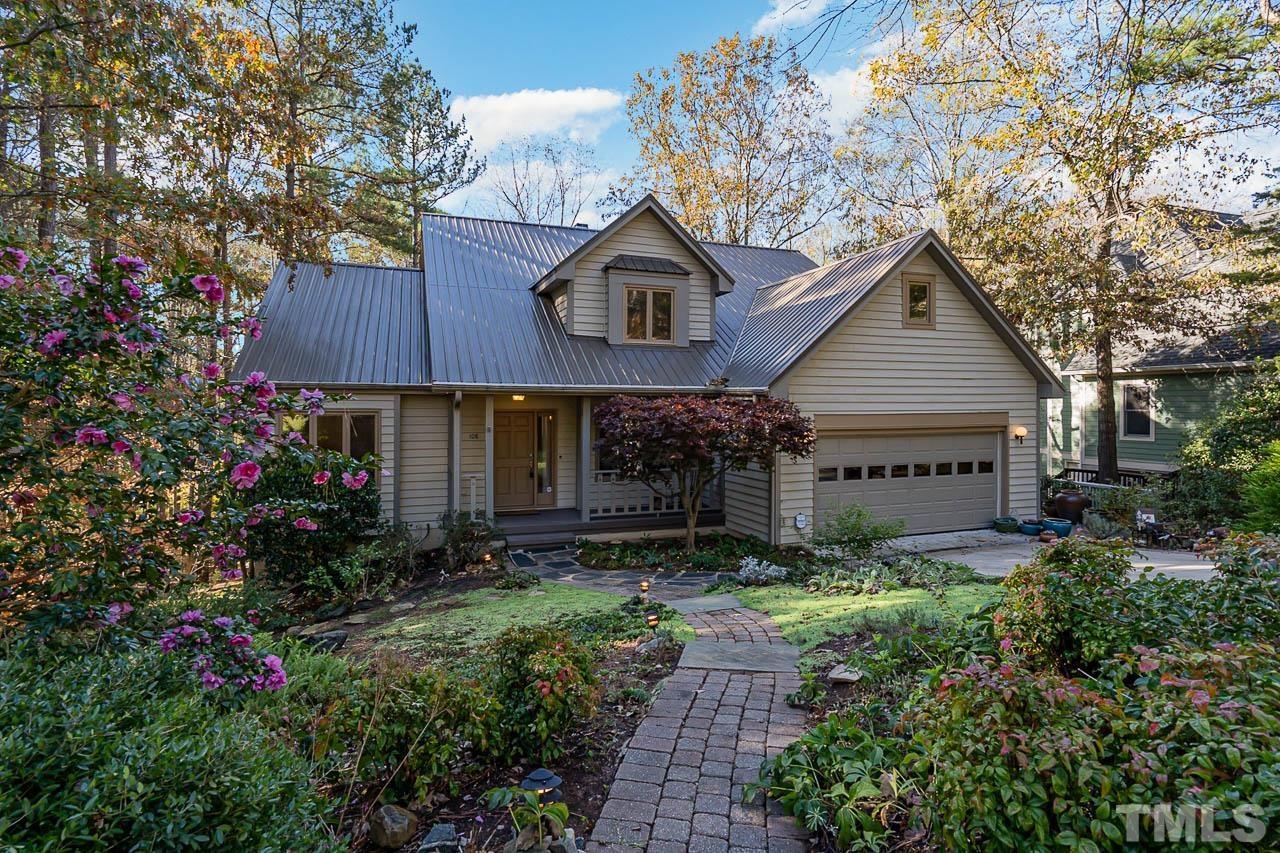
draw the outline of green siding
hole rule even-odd
[[[1119,464],[1143,467],[1176,465],[1176,456],[1190,429],[1228,399],[1241,384],[1250,380],[1249,374],[1176,374],[1143,378],[1153,388],[1156,421],[1154,441],[1117,439]],[[1047,400],[1045,458],[1049,468],[1060,468],[1064,462],[1081,460],[1080,449],[1085,459],[1097,460],[1097,406],[1095,401],[1082,408],[1080,424],[1074,422],[1072,396],[1093,402],[1096,392],[1096,382],[1066,376],[1067,395],[1061,400]],[[1116,416],[1121,414],[1121,385],[1116,383]]]

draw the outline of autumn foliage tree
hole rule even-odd
[[[726,472],[741,471],[753,465],[770,472],[779,453],[802,459],[812,453],[815,439],[813,425],[790,401],[771,398],[681,396],[641,398],[617,395],[595,409],[594,419],[598,432],[598,449],[623,476],[642,482],[660,496],[679,499],[687,515],[686,549],[693,550],[698,517],[705,490]]]

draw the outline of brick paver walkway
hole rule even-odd
[[[807,851],[807,833],[775,807],[742,801],[743,784],[756,779],[762,759],[776,754],[805,731],[805,712],[788,707],[783,698],[800,684],[793,668],[780,672],[735,671],[730,669],[679,667],[667,681],[629,743],[588,846],[589,851],[633,851],[723,853],[730,851]],[[775,624],[766,615],[739,606],[722,609],[688,611],[685,616],[702,641],[719,642],[740,658],[743,644],[785,645]]]

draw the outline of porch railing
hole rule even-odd
[[[1097,470],[1074,467],[1066,467],[1053,479],[1062,480],[1068,480],[1080,484],[1087,484],[1106,485],[1097,483],[1098,474]],[[1122,487],[1139,487],[1147,484],[1148,478],[1141,474],[1120,472],[1118,476],[1118,485]]]
[[[587,491],[588,510],[591,519],[684,512],[682,500],[658,495],[644,483],[623,478],[617,470],[598,469],[590,472]],[[722,509],[722,483],[711,484],[704,492],[701,511]]]

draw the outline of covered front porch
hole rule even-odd
[[[593,447],[595,436],[591,418],[592,407],[606,397],[563,394],[454,392],[450,413],[450,509],[478,512],[497,517],[503,530],[529,545],[535,537],[551,536],[550,542],[595,533],[683,528],[685,511],[678,500],[656,495],[646,484],[623,479],[617,471],[602,466]],[[723,524],[723,486],[705,494],[698,526]]]

